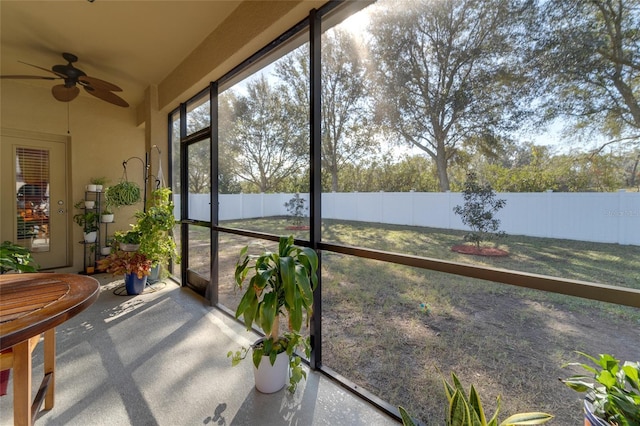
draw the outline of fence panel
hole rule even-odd
[[[499,193],[495,196],[506,200],[506,206],[496,214],[501,221],[501,229],[509,234],[610,243],[640,245],[640,193],[623,191],[615,193]],[[461,193],[422,193],[418,192],[398,193],[335,193],[322,194],[322,214],[324,219],[334,219],[463,230],[467,228],[453,211],[454,206],[464,203]],[[219,220],[230,220],[289,215],[284,205],[294,194],[220,194]],[[190,218],[209,218],[209,194],[192,194],[189,198]],[[179,194],[175,198],[177,218],[179,211]],[[309,194],[301,194],[308,206]]]

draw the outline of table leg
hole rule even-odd
[[[49,385],[46,395],[44,408],[48,410],[52,409],[54,405],[55,379],[55,366],[56,344],[55,328],[52,328],[44,333],[44,375],[51,374]]]
[[[13,360],[14,380],[13,384],[14,396],[14,426],[31,426],[32,422],[31,413],[31,394],[32,372],[31,348],[32,344],[30,339],[27,340],[13,346]]]

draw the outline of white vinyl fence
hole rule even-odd
[[[640,245],[640,193],[619,191],[615,193],[498,193],[495,197],[506,200],[506,206],[498,212],[497,216],[501,221],[500,229],[509,234],[631,245]],[[468,229],[453,211],[454,206],[463,204],[462,193],[427,193],[419,192],[397,193],[380,192],[372,193],[326,193],[322,194],[322,218],[462,230]],[[220,194],[219,199],[219,217],[220,221],[289,215],[284,205],[294,194],[275,194]],[[189,219],[209,221],[209,194],[194,194],[189,197]],[[177,218],[179,214],[179,195],[175,199]],[[301,194],[308,202],[309,194]]]

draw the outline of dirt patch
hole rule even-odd
[[[478,247],[471,245],[456,245],[451,248],[452,251],[463,254],[483,256],[496,257],[505,257],[509,255],[508,252],[498,248],[492,247]]]

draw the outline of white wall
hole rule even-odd
[[[640,245],[640,193],[634,192],[599,193],[547,193],[498,193],[497,198],[506,199],[506,206],[496,214],[501,221],[500,229],[509,234],[610,243]],[[375,193],[323,193],[322,198],[322,218],[462,230],[468,229],[453,211],[454,206],[463,204],[462,193],[424,193],[420,192],[398,193],[379,192]],[[229,220],[289,215],[284,205],[294,194],[220,194],[219,217],[220,221]],[[192,194],[189,200],[190,219],[209,220],[209,194]],[[177,218],[179,213],[179,196],[175,196]],[[308,194],[300,194],[308,201]]]

